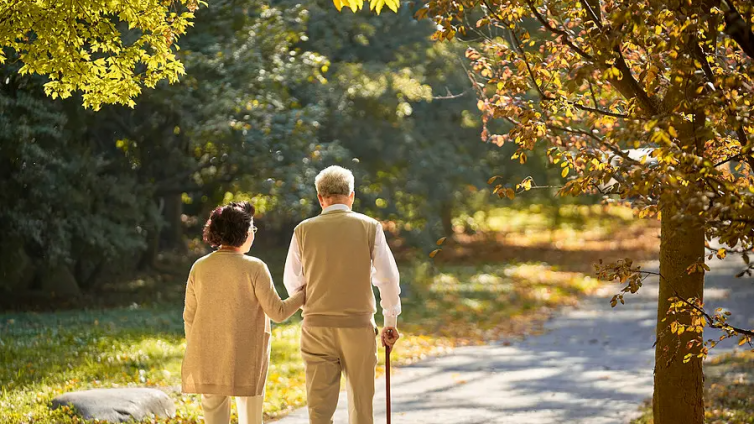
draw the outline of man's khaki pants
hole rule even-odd
[[[310,424],[331,424],[339,398],[341,372],[345,375],[348,393],[349,417],[350,424],[373,424],[373,401],[375,390],[375,369],[377,362],[377,351],[376,330],[372,327],[345,328],[319,327],[303,326],[301,338],[301,349],[306,371],[307,399]]]
[[[202,395],[202,406],[204,414],[204,420],[206,424],[229,424],[231,411],[230,404],[230,399],[228,396],[214,395]],[[236,397],[236,402],[239,424],[262,424],[263,408],[264,395],[249,397]]]

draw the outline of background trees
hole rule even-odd
[[[201,19],[203,29],[186,37],[181,59],[192,73],[178,85],[163,84],[142,96],[134,109],[110,105],[95,113],[81,108],[79,98],[65,103],[44,98],[41,78],[21,75],[16,64],[4,68],[0,114],[2,118],[2,144],[4,197],[7,230],[14,240],[4,238],[0,248],[29,260],[3,262],[2,275],[20,275],[25,284],[2,282],[7,289],[23,288],[74,295],[81,289],[95,289],[103,268],[112,279],[114,271],[153,266],[159,250],[183,247],[183,202],[202,204],[193,213],[201,213],[224,198],[226,192],[237,187],[274,194],[295,181],[288,174],[298,175],[306,165],[302,158],[313,154],[316,108],[301,107],[291,93],[291,85],[317,78],[323,57],[292,48],[301,36],[306,13],[302,8],[292,8],[285,14],[258,1],[216,3]],[[57,270],[53,274],[71,274],[63,286],[47,286],[44,268]],[[51,278],[50,284],[61,284],[61,279]]]
[[[269,5],[255,0],[228,2],[220,0],[198,10],[194,28],[181,38],[181,49],[174,53],[187,72],[177,84],[160,83],[140,94],[134,108],[103,104],[97,112],[81,108],[85,94],[61,101],[45,95],[46,77],[18,72],[24,65],[19,52],[4,65],[0,82],[0,151],[3,185],[3,229],[14,236],[0,241],[3,259],[0,284],[7,293],[31,292],[64,296],[96,292],[106,279],[158,266],[160,252],[186,250],[186,236],[195,237],[208,210],[221,202],[244,198],[255,201],[267,243],[283,247],[289,242],[291,226],[317,211],[312,178],[320,168],[332,163],[344,164],[357,174],[359,209],[391,222],[390,230],[401,235],[401,241],[429,252],[438,238],[451,233],[453,216],[484,203],[482,191],[490,175],[501,174],[516,181],[528,174],[525,169],[515,174],[494,169],[500,155],[513,153],[480,140],[476,101],[459,58],[465,47],[431,42],[432,24],[413,20],[413,12],[404,8],[393,21],[366,14],[338,14],[327,1],[303,6],[285,0]],[[545,163],[543,155],[530,172],[540,175]]]

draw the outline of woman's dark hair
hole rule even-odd
[[[233,202],[227,205],[217,207],[211,214],[204,227],[203,232],[203,240],[214,248],[221,245],[239,247],[246,241],[255,211],[255,208],[248,202],[245,201],[241,202]]]

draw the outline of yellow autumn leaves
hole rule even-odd
[[[386,6],[396,14],[400,5],[399,0],[370,0],[369,2],[370,10],[375,12],[379,15],[382,9]],[[362,9],[364,4],[364,0],[333,0],[333,2],[338,11],[341,11],[343,7],[350,8],[354,13]]]
[[[19,75],[45,75],[49,80],[44,86],[45,93],[52,98],[67,98],[78,92],[82,94],[83,106],[97,110],[104,104],[121,104],[133,107],[135,98],[146,88],[154,88],[158,82],[165,80],[174,84],[184,72],[184,67],[176,54],[176,41],[193,23],[194,13],[201,1],[195,0],[182,0],[174,2],[161,2],[153,0],[136,0],[128,2],[104,2],[92,0],[80,0],[73,5],[66,2],[11,2],[0,0],[0,9],[8,20],[0,29],[0,65],[9,59],[6,52],[15,52],[20,68]],[[125,28],[138,35],[135,39],[127,39]]]

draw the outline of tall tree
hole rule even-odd
[[[98,278],[106,265],[127,262],[134,252],[145,247],[141,228],[152,212],[144,200],[148,192],[137,184],[128,167],[122,168],[88,139],[79,137],[79,122],[67,113],[65,103],[52,101],[44,96],[42,77],[22,76],[13,67],[0,67],[0,163],[0,177],[3,189],[0,193],[0,201],[4,206],[0,212],[0,231],[5,235],[0,243],[0,273],[3,277],[0,290],[16,291],[39,290],[56,293],[61,296],[78,294],[80,290],[97,288]],[[76,104],[74,108],[78,113],[82,109]]]
[[[702,310],[706,247],[713,238],[728,246],[713,253],[751,252],[754,241],[754,130],[752,114],[754,35],[752,31],[752,4],[744,0],[705,1],[529,0],[430,0],[417,15],[433,19],[438,28],[435,38],[448,41],[459,35],[474,35],[485,40],[481,48],[466,51],[485,124],[499,119],[511,123],[510,132],[499,134],[484,128],[481,138],[500,145],[511,143],[517,146],[516,158],[524,162],[534,147],[545,144],[552,163],[561,165],[563,178],[569,177],[560,194],[596,193],[611,179],[617,180],[612,192],[631,199],[640,216],[662,218],[662,228],[655,378],[654,409],[655,423],[703,423],[702,359],[714,342],[703,342],[701,334],[705,324],[724,329],[725,335],[751,342],[752,331],[731,326],[725,317]],[[636,292],[645,273],[626,261],[602,269],[603,275],[629,282],[623,292]],[[543,36],[534,37],[528,30],[536,22]],[[626,150],[646,148],[645,155],[628,154]],[[496,189],[513,196],[513,189],[500,184]],[[623,302],[622,293],[612,300]]]

